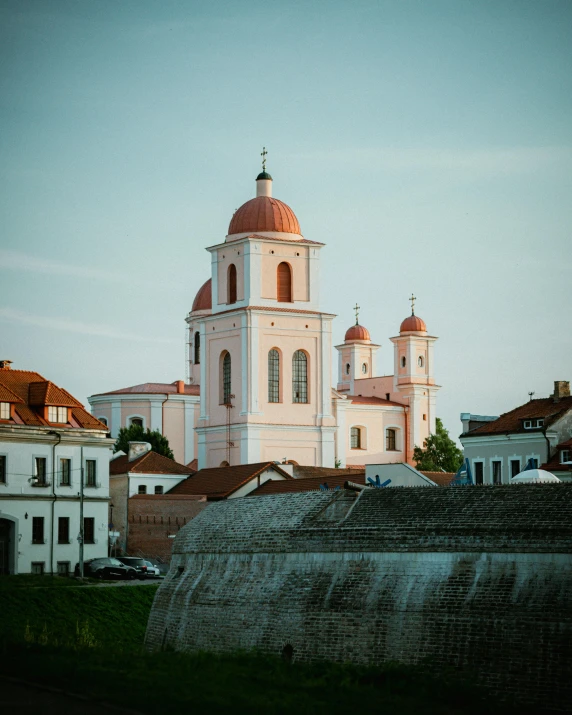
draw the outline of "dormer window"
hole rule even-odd
[[[48,421],[53,423],[66,424],[68,421],[68,408],[64,407],[48,406]]]
[[[561,453],[560,464],[564,464],[572,462],[572,451],[570,450],[562,450]]]
[[[0,402],[0,419],[5,420],[9,420],[10,418],[10,403],[6,402]]]
[[[534,419],[524,420],[523,423],[524,429],[534,429],[543,427],[544,423],[544,419],[540,418],[542,419]]]

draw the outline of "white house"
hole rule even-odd
[[[84,559],[108,556],[109,463],[113,441],[109,438],[107,427],[87,412],[74,397],[36,372],[11,369],[10,361],[4,359],[0,364],[0,574],[51,573],[67,574],[78,561],[81,535],[80,514],[83,508]]]

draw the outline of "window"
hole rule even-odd
[[[159,485],[160,486],[155,486],[154,491],[155,495],[162,495],[163,493],[163,486]]]
[[[418,365],[419,367],[423,367],[424,365],[424,360],[423,356],[419,356],[418,359]]]
[[[47,459],[43,457],[35,457],[35,469],[36,485],[41,486],[47,486]]]
[[[9,420],[10,418],[10,403],[6,402],[0,402],[0,419],[5,420]]]
[[[222,389],[221,392],[221,404],[230,404],[231,400],[231,357],[229,353],[225,352],[222,357],[221,384]]]
[[[84,543],[92,544],[95,543],[94,532],[94,517],[84,517],[84,532],[83,536],[84,540]]]
[[[68,419],[68,407],[62,407],[48,406],[48,421],[54,423],[59,423],[63,424],[67,423]]]
[[[227,278],[227,303],[232,304],[237,302],[237,273],[235,265],[231,264],[228,269]]]
[[[96,460],[86,460],[86,471],[85,486],[92,487],[96,487]]]
[[[352,427],[350,431],[350,449],[361,449],[361,429],[358,427]]]
[[[524,428],[526,429],[530,429],[532,426],[532,421],[530,420],[525,420],[524,423]]]
[[[368,372],[368,367],[367,363],[363,363],[362,366],[362,372],[363,374],[367,374]]]
[[[346,366],[346,375],[348,375],[350,374],[350,370],[351,368],[350,363],[347,363]]]
[[[143,495],[147,493],[147,489],[146,485],[139,485],[138,488],[138,494]]]
[[[386,400],[388,400],[389,402],[390,398],[390,393],[386,393]]]
[[[68,458],[61,458],[60,461],[60,485],[65,486],[71,486],[71,460]]]
[[[292,399],[294,403],[308,403],[307,375],[307,354],[301,350],[297,350],[293,355],[292,378],[293,395]]]
[[[275,349],[271,349],[268,354],[268,403],[277,403],[280,401],[279,397],[280,361],[280,357],[279,352]]]
[[[510,461],[510,468],[511,478],[517,476],[520,472],[520,460],[518,459],[514,460],[514,459]]]
[[[102,416],[96,418],[105,425],[108,426],[108,421],[106,417]]]
[[[571,451],[569,450],[562,450],[561,453],[560,463],[563,464],[572,461]],[[1,461],[0,464],[0,482],[1,480],[1,473],[2,475],[1,468]],[[2,459],[0,456],[0,460]]]
[[[143,418],[135,417],[131,418],[130,417],[129,423],[130,421],[130,425],[137,425],[141,427],[145,426],[144,425],[143,422]]]
[[[31,574],[34,575],[43,575],[44,573],[44,562],[32,562],[31,565]]]
[[[200,364],[200,335],[199,331],[196,331],[194,335],[194,362],[196,365]]]
[[[0,455],[0,484],[6,484],[7,478],[7,459],[5,455]]]
[[[483,462],[475,462],[474,465],[475,484],[484,484],[484,467]]]
[[[69,543],[69,517],[59,517],[58,522],[58,544],[65,544]]]
[[[536,458],[530,458],[529,460],[530,464],[530,468],[535,469],[537,469],[539,465],[538,463],[538,459]]]
[[[423,413],[423,420],[426,421],[427,421],[427,414],[425,413]]]
[[[501,484],[502,478],[502,462],[496,460],[492,462],[492,480],[493,484]]]
[[[396,451],[396,429],[386,429],[386,451]]]
[[[291,269],[288,263],[283,262],[278,265],[277,272],[277,298],[278,302],[292,302],[292,280]]]
[[[406,366],[406,358],[407,357],[403,356],[401,358],[401,366],[402,368]]]
[[[44,544],[44,517],[32,517],[32,544]]]
[[[70,562],[61,561],[57,561],[57,574],[60,576],[69,576],[70,570]]]
[[[543,418],[541,419],[536,419],[524,420],[524,421],[523,425],[525,429],[530,429],[539,428],[543,427],[544,423],[544,419]]]

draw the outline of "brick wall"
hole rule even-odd
[[[206,497],[190,495],[135,495],[129,499],[129,513],[128,554],[141,554],[147,558],[159,560],[166,563],[170,562],[174,539],[182,527],[197,516],[207,505]]]
[[[427,658],[433,667],[452,666],[467,671],[496,691],[555,711],[564,708],[572,696],[570,670],[572,659],[572,485],[552,485],[464,487],[441,489],[401,488],[353,492],[287,494],[215,503],[182,530],[176,540],[169,576],[160,587],[150,617],[146,639],[147,647],[223,651],[254,647],[279,655],[287,643],[294,647],[294,658],[309,660],[321,658],[373,663],[393,659],[412,664]]]

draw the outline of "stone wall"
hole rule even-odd
[[[433,666],[453,666],[470,673],[497,692],[557,710],[571,699],[572,614],[572,485],[474,486],[442,489],[402,488],[348,492],[287,494],[216,503],[183,528],[176,539],[169,575],[158,591],[149,621],[146,642],[149,649],[230,650],[255,647],[280,655],[287,643],[294,648],[294,658],[376,663],[391,659],[413,664],[427,658]]]

